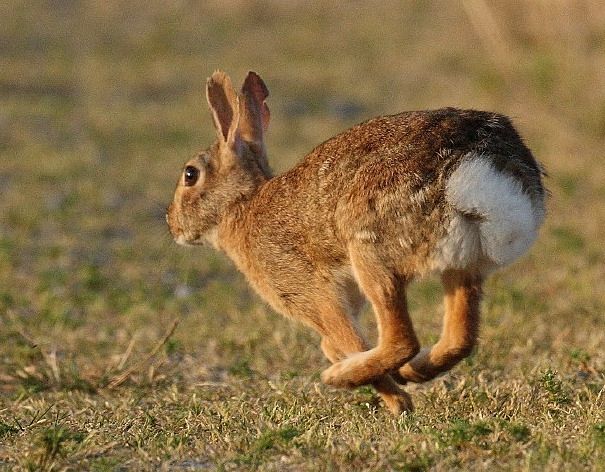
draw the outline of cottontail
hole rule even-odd
[[[321,349],[333,364],[321,374],[322,380],[329,385],[348,388],[371,383],[394,414],[413,409],[411,399],[396,383],[424,382],[447,370],[469,354],[477,339],[482,281],[491,271],[512,262],[530,247],[544,218],[543,172],[507,117],[494,113],[450,108],[402,113],[368,120],[322,143],[291,170],[273,178],[268,165],[264,139],[271,115],[265,101],[269,92],[257,73],[249,72],[239,94],[234,90],[229,76],[218,70],[207,81],[206,93],[218,138],[214,144],[187,162],[166,216],[172,235],[179,244],[212,244],[230,257],[260,295],[277,311],[313,327],[321,336]],[[407,310],[406,287],[413,278],[432,272],[440,273],[445,291],[445,313],[441,338],[432,348],[421,350]],[[353,322],[365,298],[371,303],[378,321],[378,345],[370,350]]]

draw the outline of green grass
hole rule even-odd
[[[599,2],[555,2],[548,8],[548,22],[540,2],[353,2],[348,7],[328,2],[110,2],[5,2],[0,5],[0,470],[31,470],[602,470],[605,463],[605,297],[601,289],[605,274],[605,173],[603,166],[605,99],[605,20]],[[472,356],[448,374],[428,384],[408,387],[417,407],[415,413],[393,419],[368,387],[343,392],[321,385],[318,374],[326,367],[315,333],[272,313],[224,257],[207,249],[182,249],[171,242],[163,217],[183,161],[214,137],[202,92],[205,78],[220,66],[239,82],[250,68],[262,74],[270,89],[271,124],[268,139],[271,164],[278,172],[288,168],[316,144],[352,124],[378,114],[449,105],[490,109],[511,115],[549,173],[549,215],[538,242],[527,257],[491,278],[485,289],[480,344]],[[440,330],[441,289],[431,278],[412,287],[409,302],[419,335],[424,344],[434,342]],[[373,317],[367,309],[360,324],[375,337]],[[498,28],[481,28],[493,19]]]

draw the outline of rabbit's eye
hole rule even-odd
[[[194,186],[197,181],[199,177],[199,171],[196,167],[192,166],[188,166],[185,168],[184,175],[184,182],[186,186]]]

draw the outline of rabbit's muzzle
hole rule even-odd
[[[178,216],[176,212],[174,203],[169,205],[165,216],[167,224],[169,228],[170,232],[174,239],[177,244],[184,245],[188,245],[183,231],[179,224],[178,220]]]

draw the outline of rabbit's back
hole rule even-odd
[[[268,240],[277,244],[290,244],[293,250],[306,253],[309,264],[332,264],[345,259],[349,244],[369,245],[403,272],[414,274],[473,265],[483,271],[510,262],[528,247],[541,220],[543,193],[540,168],[507,118],[499,114],[448,108],[439,110],[412,112],[376,118],[360,124],[328,140],[317,147],[296,167],[267,183],[258,200],[256,214],[265,213],[264,223],[255,218],[255,225],[264,225]],[[511,238],[519,238],[514,249],[499,248]]]

